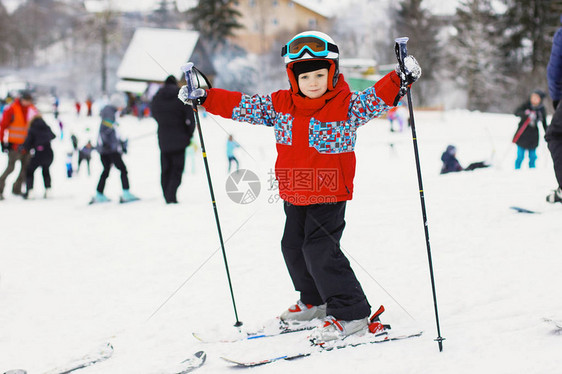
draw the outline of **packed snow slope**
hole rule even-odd
[[[347,207],[347,226],[341,243],[374,309],[382,304],[387,308],[381,319],[397,330],[424,330],[422,338],[334,351],[299,360],[279,362],[252,369],[252,373],[321,372],[326,373],[500,373],[556,373],[562,366],[562,336],[554,334],[544,318],[562,319],[562,250],[561,241],[562,204],[549,205],[544,198],[556,185],[549,152],[541,139],[536,169],[514,170],[515,146],[510,142],[518,121],[515,116],[462,111],[417,112],[415,116],[442,335],[444,350],[439,352],[426,246],[411,132],[390,132],[387,119],[375,120],[358,130],[355,196]],[[69,103],[62,107],[63,139],[55,139],[52,196],[44,200],[41,173],[36,171],[35,199],[26,201],[10,192],[15,175],[10,175],[0,206],[0,372],[22,367],[30,374],[43,373],[110,341],[116,349],[111,359],[80,371],[85,374],[168,373],[167,369],[196,351],[205,350],[209,357],[199,373],[228,373],[234,370],[219,357],[245,354],[260,357],[276,350],[282,353],[293,348],[294,340],[255,341],[250,344],[203,344],[192,337],[193,331],[230,332],[236,322],[200,149],[192,160],[189,155],[177,205],[166,205],[160,192],[159,155],[153,119],[121,118],[121,131],[129,137],[129,152],[124,156],[133,192],[143,200],[128,204],[117,204],[120,188],[119,173],[113,169],[105,189],[111,203],[88,206],[88,202],[95,191],[101,167],[97,153],[93,155],[91,176],[84,167],[73,178],[66,178],[65,157],[70,148],[69,135],[75,132],[82,146],[88,138],[95,142],[100,117],[75,116]],[[271,319],[297,300],[279,249],[285,216],[271,181],[276,156],[273,129],[240,124],[201,113],[201,119],[239,319],[249,328]],[[256,200],[245,205],[232,202],[224,188],[228,176],[225,145],[230,132],[243,147],[237,151],[242,167],[258,174],[261,190]],[[489,168],[440,176],[440,156],[448,144],[455,144],[462,165],[488,159],[494,164]],[[538,214],[518,214],[511,205],[536,210]],[[57,134],[60,128],[50,113],[44,116]],[[0,168],[4,170],[8,157],[0,154]]]

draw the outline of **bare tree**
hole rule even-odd
[[[486,111],[493,109],[497,109],[499,100],[504,89],[505,83],[504,77],[498,73],[498,68],[502,63],[502,56],[497,47],[499,42],[498,16],[492,8],[490,0],[463,0],[457,9],[455,26],[456,34],[452,39],[450,59],[457,83],[467,91],[467,109]]]
[[[436,74],[441,67],[442,54],[438,36],[440,26],[437,18],[422,6],[423,0],[403,0],[399,2],[399,6],[395,13],[394,17],[396,24],[396,29],[401,36],[406,36],[410,39],[408,43],[408,53],[414,56],[423,68],[423,78],[414,87],[420,94],[414,96],[420,105],[427,105],[435,92],[435,84]]]

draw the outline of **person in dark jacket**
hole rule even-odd
[[[129,192],[129,182],[127,168],[122,158],[122,154],[127,152],[127,142],[121,139],[117,131],[118,124],[117,120],[119,113],[125,106],[125,101],[122,95],[116,93],[111,96],[109,104],[102,109],[100,114],[101,118],[101,122],[99,132],[97,150],[100,156],[103,168],[99,181],[96,194],[90,203],[106,202],[110,200],[104,194],[105,184],[110,172],[112,166],[115,166],[121,173],[121,180],[123,192],[119,202],[127,202],[139,199]]]
[[[546,196],[546,200],[551,203],[562,202],[562,105],[559,104],[552,118],[551,124],[548,126],[545,137],[548,144],[548,147],[552,157],[556,180],[557,180],[558,186],[553,192]]]
[[[547,78],[549,90],[555,111],[550,124],[547,129],[545,136],[553,161],[554,170],[558,186],[553,192],[546,196],[546,200],[551,203],[562,202],[562,105],[558,105],[562,95],[562,27],[557,30],[554,36],[550,59],[547,68]]]
[[[32,156],[26,172],[26,191],[23,196],[26,199],[31,198],[34,185],[34,172],[41,166],[42,172],[45,190],[43,198],[47,198],[51,187],[51,177],[49,168],[53,161],[54,157],[53,151],[51,147],[51,142],[56,136],[41,116],[37,115],[30,121],[30,127],[26,139],[21,147],[30,154],[32,149],[34,152]]]
[[[562,98],[562,26],[556,32],[553,38],[553,41],[550,58],[547,67],[547,82],[550,96],[553,102],[553,106],[555,111],[559,102]],[[562,15],[560,19],[562,23]]]
[[[520,169],[526,153],[528,151],[529,159],[529,168],[535,168],[536,159],[537,159],[536,151],[539,141],[539,131],[538,126],[541,122],[545,133],[547,128],[546,115],[546,110],[543,104],[543,100],[545,96],[544,92],[540,90],[536,90],[531,93],[530,97],[517,108],[514,114],[521,118],[517,130],[512,140],[517,146],[517,157],[515,163],[515,169]]]
[[[470,164],[467,168],[463,168],[460,163],[456,157],[456,147],[452,145],[448,145],[445,152],[442,154],[441,159],[443,163],[440,174],[444,174],[452,172],[466,171],[470,171],[479,168],[485,168],[491,166],[485,161],[475,162]]]
[[[185,161],[186,149],[189,145],[195,128],[194,114],[191,106],[183,104],[178,98],[179,89],[176,78],[172,75],[167,77],[163,86],[155,95],[152,101],[151,106],[152,115],[158,124],[158,128],[157,132],[159,145],[161,152],[160,160],[161,162],[161,185],[165,201],[169,204],[177,203],[177,191],[182,181],[182,176],[185,165]]]

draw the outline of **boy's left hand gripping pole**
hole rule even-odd
[[[199,134],[200,143],[210,192],[217,228],[225,266],[228,281],[235,315],[236,320],[235,327],[239,327],[244,324],[239,320],[236,305],[225,248],[220,223],[217,206],[214,193],[209,166],[208,163],[206,150],[200,124],[196,99],[201,97],[204,95],[205,91],[197,86],[193,70],[193,63],[188,63],[182,66],[181,68],[185,74],[187,88],[189,93],[188,98],[191,99],[191,105],[193,109],[196,127]],[[197,93],[201,93],[202,90],[203,95],[197,96]]]

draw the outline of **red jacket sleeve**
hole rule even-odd
[[[11,105],[4,110],[1,121],[0,122],[0,142],[4,142],[4,137],[5,131],[8,127],[12,121],[14,112],[13,110],[13,106]]]
[[[242,93],[215,88],[210,89],[206,90],[207,96],[202,106],[210,113],[219,115],[226,118],[232,118],[234,108],[238,107],[242,97]]]
[[[374,84],[376,94],[388,105],[393,107],[394,101],[399,92],[400,86],[400,79],[395,71],[391,71],[378,81]]]

